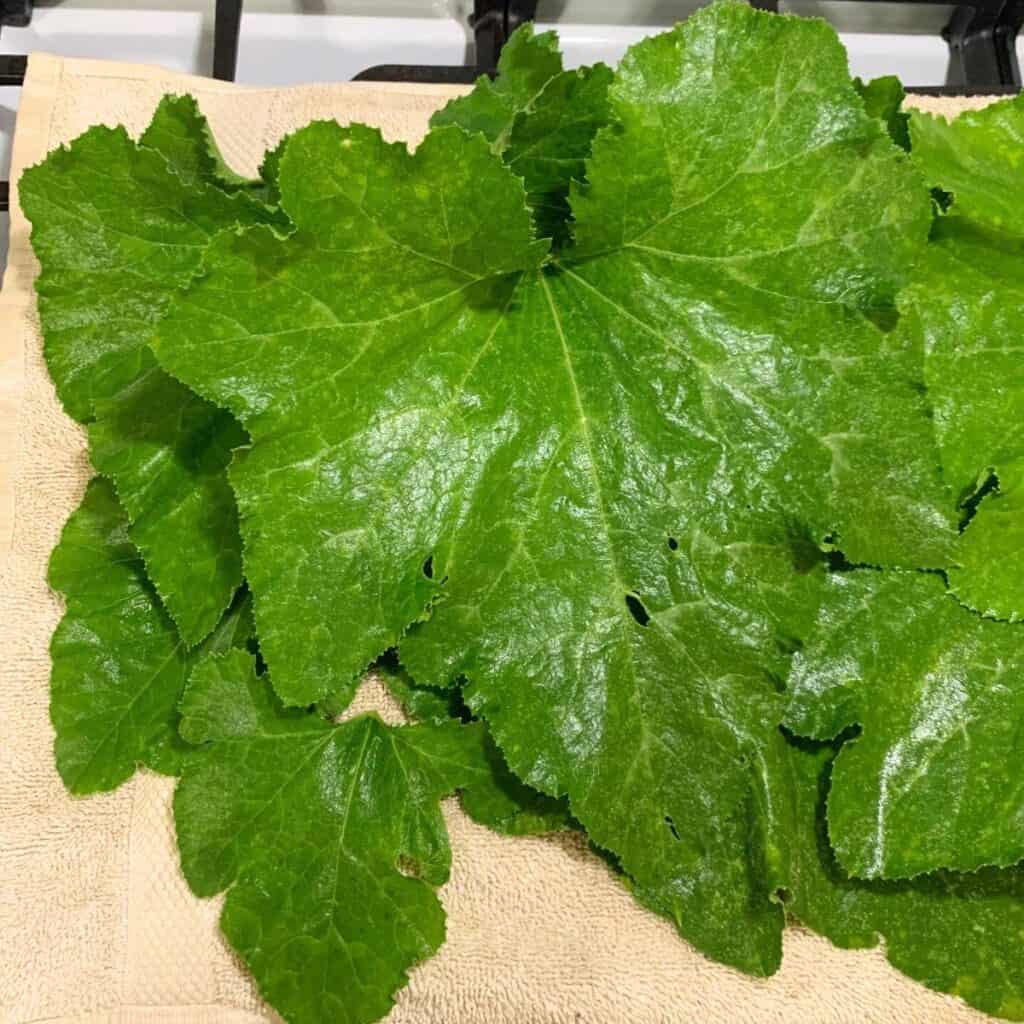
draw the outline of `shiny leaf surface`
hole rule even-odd
[[[133,142],[123,128],[96,127],[24,172],[18,186],[22,208],[33,225],[32,245],[42,268],[36,284],[47,364],[66,411],[82,423],[92,418],[95,400],[112,397],[154,363],[145,345],[173,292],[187,283],[199,268],[205,246],[221,228],[265,222],[270,216],[265,206],[242,193],[231,195],[214,186],[198,187],[181,179],[159,152]]]
[[[562,59],[554,31],[535,34],[531,23],[526,22],[510,38],[500,52],[497,78],[492,81],[488,76],[480,76],[470,94],[452,100],[432,117],[430,126],[437,128],[454,124],[469,132],[480,132],[492,144],[494,151],[500,153],[506,148],[517,116],[529,109],[552,78],[562,72]]]
[[[726,3],[632,49],[609,93],[616,125],[597,134],[585,189],[573,197],[578,247],[540,273],[522,187],[481,139],[449,126],[433,131],[413,156],[364,129],[315,124],[291,137],[279,167],[282,204],[298,228],[287,240],[261,229],[219,238],[207,252],[207,274],[177,300],[153,344],[170,372],[242,419],[254,443],[233,469],[263,655],[285,703],[306,704],[351,686],[369,660],[395,643],[417,679],[467,679],[470,706],[487,720],[510,767],[525,783],[554,796],[565,795],[595,842],[617,854],[640,896],[712,956],[762,974],[778,965],[786,826],[770,798],[783,756],[779,686],[790,652],[813,616],[822,571],[818,543],[832,538],[852,557],[912,565],[944,565],[952,535],[921,391],[919,350],[874,324],[928,228],[928,193],[854,93],[836,36],[822,23],[774,18]],[[780,164],[793,191],[784,205],[775,196]]]
[[[807,752],[791,748],[791,766],[796,807],[796,826],[793,837],[793,875],[788,909],[801,922],[843,948],[870,948],[884,941],[886,957],[894,967],[931,988],[958,996],[981,1011],[1011,1020],[1024,1020],[1024,960],[1021,956],[1021,936],[1024,931],[1024,870],[987,868],[967,875],[944,872],[910,881],[868,882],[849,878],[836,863],[828,842],[825,814],[833,751],[828,748]]]
[[[385,1015],[412,965],[434,953],[444,939],[444,912],[433,890],[449,876],[450,850],[439,804],[441,798],[486,773],[481,757],[482,726],[456,724],[387,727],[372,713],[335,726],[312,712],[282,709],[265,677],[257,677],[250,657],[239,652],[204,661],[193,674],[182,702],[182,735],[201,748],[189,760],[175,796],[175,816],[183,871],[196,895],[209,896],[228,889],[220,922],[225,935],[252,971],[264,997],[293,1024],[319,1024],[326,1019],[368,1023]]]
[[[786,724],[799,734],[824,740],[857,723],[863,734],[845,744],[836,760],[828,805],[829,834],[840,864],[854,876],[902,878],[945,867],[972,870],[984,864],[1011,865],[1024,858],[1024,784],[1019,771],[1024,713],[1024,628],[985,620],[953,601],[936,574],[884,573],[862,570],[829,576],[815,633],[794,657]]]
[[[247,443],[247,436],[232,415],[213,406],[155,367],[144,373],[115,398],[96,402],[96,418],[88,427],[92,465],[115,482],[118,496],[131,521],[130,536],[143,558],[151,581],[186,645],[192,646],[210,633],[242,581],[241,544],[235,500],[225,473],[233,450]]]
[[[208,184],[216,184],[228,190],[244,187],[260,186],[260,182],[250,181],[234,172],[226,163],[217,146],[209,126],[194,97],[187,95],[168,95],[162,98],[150,124],[140,138],[140,144],[161,154],[175,173],[187,184],[201,187]]]
[[[58,771],[70,791],[80,794],[112,789],[131,776],[139,763],[166,774],[179,770],[183,747],[177,733],[177,705],[183,685],[198,657],[245,643],[251,630],[247,598],[240,597],[205,644],[191,652],[187,650],[145,576],[142,562],[128,535],[127,520],[108,481],[98,477],[90,483],[80,508],[71,516],[50,561],[50,586],[66,595],[67,609],[51,640],[52,671],[50,716],[56,732],[55,751]]]
[[[430,134],[414,155],[360,126],[317,123],[295,134],[284,155],[280,181],[299,230],[284,240],[265,230],[221,236],[207,253],[208,276],[180,302],[173,325],[165,323],[155,343],[171,372],[243,419],[255,442],[231,470],[245,533],[247,576],[255,592],[259,636],[278,691],[289,704],[307,704],[354,685],[365,666],[396,642],[409,623],[419,617],[441,584],[423,572],[440,523],[452,514],[460,476],[472,468],[457,394],[446,410],[439,389],[449,387],[448,374],[472,370],[474,353],[484,356],[517,284],[507,272],[543,261],[548,243],[532,241],[522,185],[491,154],[484,140],[449,127]],[[428,430],[436,456],[431,469],[410,442]],[[382,478],[394,481],[390,511],[379,501]],[[408,182],[404,203],[394,203],[397,182]],[[437,505],[413,516],[409,500]],[[393,402],[381,404],[381,388],[394,388]],[[434,338],[443,339],[445,350],[430,351]],[[281,493],[284,500],[267,500],[267,489]],[[417,187],[420,181],[442,182],[441,187]]]
[[[476,822],[504,834],[517,835],[540,834],[561,830],[571,825],[572,821],[567,803],[542,794],[524,784],[511,772],[493,739],[488,735],[483,743],[482,752],[488,772],[461,792],[461,802],[464,810]],[[464,703],[459,689],[444,690],[415,683],[401,668],[382,672],[389,690],[416,721],[439,724],[455,719],[469,720],[471,713]]]
[[[907,329],[916,333],[926,352],[926,379],[935,414],[944,472],[956,495],[968,501],[992,473],[998,480],[998,496],[984,500],[964,531],[949,574],[951,590],[967,605],[991,617],[1016,620],[1024,614],[1024,522],[1018,496],[1024,463],[1024,369],[1019,338],[1024,305],[1024,180],[1021,170],[1021,141],[1024,137],[1024,103],[1014,99],[963,115],[953,122],[915,112],[911,124],[913,156],[930,184],[953,196],[949,212],[938,221],[919,279],[902,299]]]

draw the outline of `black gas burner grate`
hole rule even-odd
[[[968,4],[957,4],[942,34],[950,49],[945,86],[908,88],[908,92],[938,96],[956,96],[1017,94],[1021,89],[1021,76],[1016,53],[1016,38],[1024,23],[1024,0],[973,0]],[[376,65],[356,75],[354,80],[452,84],[471,84],[481,75],[495,76],[502,46],[520,24],[535,17],[538,0],[474,0],[474,10],[469,21],[475,37],[475,65]],[[213,77],[232,82],[236,73],[243,0],[216,0],[214,26]],[[0,26],[25,26],[32,15],[32,0],[0,0]],[[21,86],[28,62],[24,55],[0,55],[0,86]],[[9,182],[0,181],[0,212],[9,209]],[[778,12],[779,0],[751,0],[752,6]],[[906,2],[945,5],[946,0],[902,0]],[[854,0],[867,3],[887,0]]]

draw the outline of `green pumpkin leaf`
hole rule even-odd
[[[221,155],[206,119],[192,95],[165,95],[161,100],[151,122],[140,138],[140,144],[160,153],[171,167],[186,184],[200,187],[209,184],[216,184],[228,191],[235,189],[258,187],[262,182],[247,179],[232,170]]]
[[[983,496],[958,546],[957,557],[960,565],[948,571],[950,588],[960,601],[987,617],[1001,619],[1014,623],[1024,620],[1024,589],[1020,577],[1024,567],[1024,460],[1017,463],[1005,464],[999,475],[998,491]]]
[[[500,154],[507,147],[517,116],[530,108],[549,82],[564,70],[556,33],[550,31],[535,35],[532,23],[526,22],[513,33],[500,52],[497,78],[493,81],[486,76],[480,76],[470,94],[451,100],[430,119],[432,128],[456,125],[469,132],[480,132],[491,143],[495,152]]]
[[[225,471],[232,450],[248,440],[238,423],[156,369],[145,343],[173,293],[198,271],[204,246],[218,230],[281,219],[251,196],[229,196],[222,190],[243,180],[229,175],[217,153],[205,121],[191,97],[165,97],[138,145],[121,132],[97,127],[27,172],[20,187],[24,209],[36,224],[32,240],[43,269],[37,285],[47,361],[66,409],[89,426],[91,457],[96,468],[113,480],[131,522],[130,538],[142,554],[149,575],[187,645],[194,645],[212,631],[242,579],[237,513]]]
[[[504,155],[505,163],[524,180],[538,235],[553,238],[559,246],[568,241],[569,195],[571,182],[582,183],[585,179],[587,158],[590,154],[595,135],[608,121],[608,89],[612,79],[612,71],[600,64],[593,67],[564,72],[552,78],[529,109],[517,114]]]
[[[82,423],[92,419],[96,400],[113,397],[154,363],[145,345],[173,294],[198,272],[205,246],[220,229],[266,222],[272,215],[264,205],[241,193],[230,195],[215,186],[198,187],[181,179],[160,153],[132,141],[123,128],[92,127],[69,145],[52,151],[43,162],[25,171],[19,183],[20,204],[33,225],[32,244],[42,269],[36,283],[47,364],[67,413]]]
[[[483,745],[483,756],[489,771],[461,792],[461,802],[464,810],[476,822],[503,834],[518,835],[542,834],[561,830],[573,824],[566,801],[553,799],[525,785],[512,774],[494,740],[488,734]],[[440,725],[455,718],[467,721],[472,717],[458,689],[443,689],[416,683],[401,667],[378,665],[388,689],[416,721]]]
[[[189,652],[164,611],[144,573],[142,562],[128,535],[127,520],[108,481],[98,477],[90,483],[80,508],[71,516],[50,561],[50,586],[66,595],[67,609],[53,636],[50,715],[56,732],[55,751],[58,771],[70,791],[81,794],[113,789],[132,775],[139,763],[168,775],[179,771],[183,748],[177,733],[177,703],[192,666],[205,654],[244,645],[252,634],[248,596],[240,595],[205,644]]]
[[[250,430],[277,441],[244,452],[231,469],[247,541],[246,564],[255,594],[261,649],[278,672],[274,685],[288,704],[307,704],[354,687],[366,665],[395,643],[408,623],[420,616],[441,583],[424,573],[436,517],[444,517],[451,500],[442,494],[437,512],[419,521],[397,491],[403,473],[397,462],[391,469],[408,534],[403,544],[417,547],[416,564],[404,566],[400,581],[377,569],[387,531],[378,532],[377,513],[342,524],[356,510],[339,503],[335,483],[358,503],[378,488],[378,456],[366,447],[365,482],[340,478],[320,454],[325,442],[355,451],[367,416],[415,436],[435,414],[410,404],[419,385],[433,389],[426,364],[411,366],[422,355],[411,339],[427,342],[438,329],[451,330],[453,356],[437,353],[443,363],[469,370],[463,351],[477,352],[495,332],[517,284],[510,271],[542,262],[548,243],[533,241],[522,186],[490,153],[483,139],[448,127],[430,134],[413,155],[368,128],[323,122],[295,133],[282,162],[282,189],[293,201],[298,231],[284,240],[265,230],[221,236],[208,251],[206,285],[181,303],[178,319],[155,340],[172,371],[209,399],[232,410]],[[263,346],[263,331],[272,335],[269,360],[288,359],[271,373],[257,356],[244,374],[258,386],[238,388],[224,377]],[[392,375],[410,386],[408,420],[374,404]],[[306,572],[296,541],[311,528],[323,553],[317,572]],[[300,526],[289,501],[265,501],[265,484],[296,496],[308,487]],[[397,182],[410,182],[405,204],[393,203]],[[305,608],[303,629],[297,631],[288,617],[301,605]],[[195,320],[194,346],[179,333],[186,320]],[[300,469],[301,483],[274,467],[282,462]],[[335,421],[324,436],[317,424],[323,412]],[[435,435],[438,453],[457,440]],[[442,187],[416,188],[418,181],[443,182]],[[405,465],[419,474],[414,450]],[[383,353],[393,365],[381,375]],[[248,335],[250,316],[262,323]],[[447,452],[437,471],[447,474]],[[290,610],[279,616],[282,599]]]
[[[830,575],[823,597],[817,630],[794,657],[786,724],[798,734],[826,740],[856,723],[862,734],[844,745],[835,762],[828,806],[829,834],[839,862],[852,876],[904,878],[941,868],[973,870],[983,865],[1011,865],[1024,858],[1024,785],[1019,772],[1021,719],[1024,715],[1024,628],[985,620],[961,606],[946,593],[941,577],[932,574],[859,571]]]
[[[559,246],[568,239],[569,197],[570,182],[585,180],[585,160],[589,155],[595,134],[608,120],[607,93],[613,74],[604,64],[562,72],[555,33],[534,34],[529,21],[517,29],[501,52],[497,82],[481,76],[470,94],[452,101],[431,119],[434,127],[455,123],[469,132],[481,132],[492,144],[494,152],[502,154],[507,165],[524,180],[538,235],[553,238]]]
[[[221,917],[222,930],[254,975],[264,997],[292,1024],[315,1024],[330,1019],[369,1023],[386,1014],[413,965],[434,953],[444,939],[444,913],[433,889],[449,877],[450,852],[440,799],[486,772],[481,753],[483,726],[454,724],[388,727],[373,713],[334,725],[312,712],[282,709],[265,677],[256,676],[250,656],[237,652],[204,661],[193,674],[182,702],[182,736],[201,747],[188,761],[173,802],[183,871],[196,895],[210,896],[228,889]]]
[[[277,203],[274,155],[276,151],[269,151],[260,167],[258,179],[251,179],[240,175],[229,166],[221,153],[208,122],[193,96],[185,94],[163,96],[150,124],[139,140],[141,144],[160,153],[172,168],[186,183],[198,186],[213,185],[228,193],[243,191],[248,199],[274,207]],[[287,220],[278,211],[268,209],[266,214],[268,221],[276,224],[282,229],[288,229]]]
[[[246,444],[248,437],[231,414],[216,408],[156,368],[145,372],[114,399],[96,402],[97,417],[88,427],[91,459],[97,470],[114,480],[118,496],[131,521],[130,537],[144,559],[148,575],[186,645],[192,646],[210,633],[242,581],[241,544],[236,506],[226,472],[233,450]]]
[[[1024,96],[991,104],[980,110],[966,111],[952,121],[916,110],[911,113],[910,134],[914,162],[919,166],[929,185],[951,194],[957,216],[1000,235],[1024,238],[1024,211],[1019,200],[1023,186],[1020,163],[1021,131],[1024,124]]]
[[[1024,1020],[1024,961],[1020,954],[1024,922],[1024,871],[987,868],[970,874],[943,872],[909,881],[869,882],[849,878],[836,863],[829,845],[825,816],[834,751],[827,747],[810,751],[791,748],[791,763],[796,809],[796,826],[793,837],[793,875],[786,908],[801,922],[844,949],[871,948],[884,941],[885,956],[896,969],[935,990],[959,996],[970,1005],[1001,1018]]]
[[[445,682],[465,676],[470,707],[487,721],[512,771],[528,786],[568,801],[594,842],[617,855],[640,897],[712,956],[760,974],[777,967],[783,914],[775,895],[785,876],[786,824],[770,797],[783,755],[778,729],[788,657],[815,613],[824,542],[834,542],[852,559],[915,566],[945,565],[954,534],[921,388],[921,354],[901,333],[877,327],[928,229],[928,191],[855,94],[837,37],[821,22],[773,18],[739,4],[720,4],[630,51],[609,93],[613,124],[599,132],[573,207],[578,245],[542,271],[543,249],[532,243],[523,187],[482,139],[449,126],[432,131],[413,156],[363,128],[316,124],[293,135],[280,162],[281,203],[298,230],[284,240],[261,228],[217,239],[207,252],[206,270],[158,327],[154,347],[167,370],[244,421],[253,443],[233,468],[263,656],[285,704],[306,705],[351,686],[380,651],[397,644],[414,677]],[[778,201],[779,168],[786,168],[786,202]]]
[[[911,148],[909,132],[909,114],[901,111],[905,95],[903,87],[897,76],[882,76],[865,83],[859,78],[854,79],[854,84],[864,103],[867,113],[883,122],[893,142],[908,152]]]
[[[953,197],[946,216],[939,218],[918,280],[901,301],[908,330],[914,333],[926,352],[925,376],[934,413],[945,475],[955,494],[967,502],[992,473],[998,478],[999,494],[981,504],[963,532],[949,572],[950,589],[967,605],[988,616],[1015,621],[1024,614],[1024,518],[1017,495],[1024,463],[1024,434],[1016,425],[1024,422],[1024,363],[1017,340],[1024,311],[1024,181],[1021,171],[1021,139],[1024,135],[1024,102],[1017,99],[965,114],[953,122],[915,112],[911,122],[913,156],[930,184]]]

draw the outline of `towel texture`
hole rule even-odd
[[[29,227],[17,206],[17,176],[52,149],[99,122],[141,132],[165,91],[194,93],[230,163],[239,171],[253,173],[262,152],[288,131],[318,117],[379,125],[387,137],[415,142],[425,131],[429,115],[455,91],[444,87],[352,84],[254,90],[133,65],[32,56],[18,116],[14,154],[10,257],[0,300],[0,1019],[6,1024],[67,1021],[136,1024],[249,1024],[276,1019],[218,934],[219,902],[193,899],[179,873],[170,810],[173,781],[143,772],[112,794],[76,800],[66,794],[53,767],[48,709],[49,639],[62,607],[44,581],[49,553],[91,474],[82,430],[62,413],[44,367],[32,283],[38,269],[29,245]],[[709,962],[679,939],[668,923],[642,910],[576,838],[505,839],[472,824],[450,800],[445,808],[454,854],[452,878],[440,893],[448,914],[448,939],[439,956],[415,970],[388,1020],[394,1024],[663,1024],[671,1022],[826,1024],[977,1022],[986,1019],[951,998],[929,992],[890,969],[880,950],[843,952],[799,928],[787,931],[783,970],[771,980],[756,981]],[[398,715],[379,682],[367,680],[358,703]],[[928,100],[928,107],[954,113],[959,102]]]

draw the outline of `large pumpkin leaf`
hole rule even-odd
[[[803,923],[843,948],[868,948],[884,942],[886,957],[898,970],[936,990],[956,995],[979,1009],[1006,1019],[1024,1020],[1024,959],[1020,956],[1024,919],[1024,871],[1019,868],[1000,870],[989,868],[966,874],[942,872],[910,881],[868,882],[849,878],[834,861],[824,818],[834,751],[826,747],[809,751],[791,748],[791,767],[796,805],[789,911]]]
[[[519,280],[508,272],[543,261],[548,244],[532,240],[523,187],[490,153],[485,140],[449,126],[429,134],[413,156],[370,128],[315,123],[292,136],[282,161],[281,186],[297,214],[297,232],[283,240],[265,229],[219,236],[206,255],[207,271],[155,338],[163,362],[207,398],[231,409],[260,441],[236,459],[232,474],[246,535],[246,566],[254,591],[261,646],[285,702],[304,705],[354,686],[366,665],[395,642],[441,588],[441,574],[423,572],[440,527],[454,511],[455,492],[475,462],[457,393],[448,395],[448,375],[474,371],[473,357],[487,358]],[[419,495],[438,506],[424,515],[409,504],[406,490],[417,476]],[[432,469],[412,442],[425,431],[432,437]],[[381,389],[394,389],[395,407],[380,404]],[[391,480],[392,497],[379,504],[383,481]],[[399,183],[409,183],[401,203],[394,202]],[[301,613],[301,630],[290,616]]]
[[[154,347],[171,372],[242,418],[254,442],[234,470],[262,649],[284,701],[305,704],[354,680],[376,653],[402,639],[402,656],[418,679],[470,679],[469,704],[487,719],[512,770],[533,788],[564,795],[596,843],[617,854],[640,895],[713,956],[761,973],[778,964],[782,911],[772,898],[784,875],[785,833],[771,797],[780,754],[778,678],[815,607],[822,541],[833,537],[852,558],[913,565],[943,564],[951,535],[922,398],[919,352],[874,324],[928,227],[928,193],[853,91],[837,39],[822,23],[774,18],[726,3],[631,51],[609,94],[616,125],[597,135],[586,190],[574,200],[579,248],[538,274],[520,185],[477,138],[447,126],[431,133],[413,157],[364,129],[314,125],[291,138],[280,166],[281,202],[298,228],[288,240],[260,230],[219,238],[207,252],[207,270],[160,325]],[[787,202],[778,201],[779,166],[786,167]]]
[[[95,128],[25,173],[20,185],[23,207],[34,223],[33,244],[43,269],[37,283],[47,362],[67,412],[88,424],[94,466],[113,480],[131,522],[131,538],[141,552],[150,577],[187,644],[193,645],[211,632],[241,581],[241,549],[235,504],[224,471],[232,448],[245,443],[245,434],[229,414],[217,410],[159,371],[145,344],[172,294],[198,270],[204,246],[219,229],[282,220],[250,195],[227,196],[224,187],[240,187],[238,175],[231,179],[210,138],[208,126],[191,97],[166,97],[137,145],[123,131]]]
[[[68,607],[51,640],[51,717],[56,733],[55,749],[57,768],[68,789],[78,794],[112,789],[132,775],[139,763],[166,774],[178,771],[184,746],[177,735],[177,706],[185,680],[200,656],[245,645],[252,631],[248,596],[240,595],[204,645],[189,652],[167,616],[146,577],[140,558],[128,535],[127,520],[108,481],[98,477],[90,483],[80,508],[71,516],[50,561],[49,583],[66,596]]]
[[[444,912],[432,888],[447,880],[451,855],[438,801],[459,787],[487,777],[482,747],[484,726],[453,723],[388,728],[372,713],[335,725],[310,712],[282,710],[266,678],[255,675],[252,657],[237,652],[205,660],[193,673],[182,703],[182,735],[202,748],[189,759],[175,795],[175,817],[184,873],[196,895],[211,896],[228,888],[221,919],[222,930],[254,974],[262,994],[293,1024],[318,1024],[323,1021],[369,1022],[385,1015],[412,965],[434,953],[444,939]]]
[[[982,865],[1010,865],[1024,859],[1024,782],[1019,771],[1024,713],[1024,627],[988,621],[961,606],[946,593],[942,579],[934,574],[859,571],[831,575],[824,593],[817,629],[795,656],[789,686],[792,696],[785,723],[800,734],[824,740],[857,723],[863,734],[846,744],[836,759],[828,805],[829,834],[840,865],[859,877],[907,877],[944,867],[972,870]]]
[[[1024,102],[1017,99],[965,114],[953,122],[915,112],[911,122],[914,158],[932,186],[951,194],[949,213],[939,219],[919,280],[902,301],[910,329],[917,332],[927,352],[926,373],[947,480],[962,500],[969,500],[991,473],[998,479],[998,492],[980,503],[962,535],[949,576],[951,589],[968,605],[989,616],[1013,621],[1024,617],[1024,520],[1018,495],[1024,480],[1024,367],[1019,340],[1024,304],[1024,183],[1019,153],[1024,132]]]

